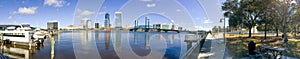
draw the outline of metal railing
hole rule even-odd
[[[194,46],[193,46],[189,49],[188,49],[186,53],[180,56],[180,59],[197,59],[202,47],[203,47],[204,44],[207,36],[209,33],[210,32],[205,32],[205,33],[200,35],[201,36],[202,35],[202,38],[199,39]]]

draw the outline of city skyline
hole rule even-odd
[[[49,21],[56,20],[60,22],[60,27],[66,27],[73,24],[74,22],[74,16],[76,5],[78,4],[78,0],[52,0],[54,1],[46,0],[36,0],[38,1],[24,0],[20,1],[16,0],[3,0],[5,1],[0,1],[0,6],[1,10],[0,12],[3,13],[0,18],[1,19],[3,20],[0,24],[12,24],[29,23],[33,26],[37,27],[46,28],[46,23]],[[198,1],[199,0],[187,0],[189,1],[175,0],[177,1],[187,10],[190,15],[196,26],[200,26],[203,28],[207,28],[214,27],[209,24],[214,23],[219,20],[212,21],[208,20],[207,21],[207,16],[203,10],[203,8]],[[113,26],[115,21],[114,12],[118,12],[124,5],[127,2],[131,0],[124,0],[120,1],[114,0],[105,0],[99,11],[94,11],[82,10],[82,14],[97,14],[96,19],[91,19],[96,21],[93,22],[98,22],[102,25],[104,25],[105,17],[104,18],[105,13],[109,13],[110,15],[110,22]],[[151,20],[151,24],[155,24],[160,23],[170,24],[171,23],[169,19],[165,18],[166,16],[161,15],[157,14],[146,14],[146,15],[142,15],[138,18],[136,19],[143,19],[144,17],[145,16],[149,16]],[[157,7],[161,5],[155,4],[158,2],[153,2],[152,4],[148,4],[144,6],[149,8],[153,7]],[[147,1],[143,0],[139,0],[139,1],[146,2],[153,1],[151,0]],[[133,26],[133,22],[132,20],[132,24],[128,24],[128,25]],[[223,1],[224,0],[220,0],[220,5]],[[140,25],[144,22],[139,22]],[[181,10],[175,10],[178,11],[183,11]],[[122,26],[127,26],[123,24]],[[197,5],[199,6],[194,6]]]

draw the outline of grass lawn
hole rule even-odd
[[[233,36],[229,37],[227,35],[228,35],[227,33],[226,37],[227,38],[226,45],[229,50],[234,57],[236,58],[249,57],[247,56],[248,50],[248,42],[252,41],[251,40],[255,42],[257,45],[258,47],[259,43],[261,43],[266,44],[274,47],[281,47],[288,48],[287,50],[283,52],[283,54],[284,56],[300,58],[300,38],[296,39],[298,38],[290,38],[288,43],[286,44],[283,43],[283,40],[269,41],[271,40],[275,38],[276,38],[276,37],[272,35],[268,35],[267,39],[262,42],[261,41],[261,39],[265,39],[263,38],[265,37],[260,35],[256,36],[255,35],[250,38],[247,38],[243,36],[239,37],[231,37]]]

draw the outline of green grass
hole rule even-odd
[[[265,37],[256,36],[258,37],[247,38],[243,37],[239,38],[237,37],[231,38],[227,38],[227,42],[226,40],[227,44],[226,45],[229,50],[233,56],[237,58],[248,57],[247,55],[248,51],[248,46],[247,48],[248,42],[252,41],[251,40],[253,41],[258,44],[256,45],[258,46],[261,40],[259,40],[264,38]],[[288,44],[283,44],[283,41],[278,41],[274,42],[266,42],[263,44],[267,44],[271,46],[283,47],[288,48],[284,53],[283,51],[283,55],[286,56],[300,58],[300,42],[291,41],[290,40]],[[266,38],[269,39],[267,40],[275,38],[274,36],[270,36]]]

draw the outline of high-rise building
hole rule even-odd
[[[137,28],[138,26],[138,20],[135,20],[135,23],[134,28]]]
[[[146,28],[150,28],[150,21],[149,17],[145,17],[145,22]]]
[[[97,21],[95,24],[95,28],[100,28],[99,23]]]
[[[122,28],[122,12],[115,12],[115,28]]]
[[[93,23],[92,24],[90,18],[83,18],[81,21],[81,25],[83,29],[87,29],[90,28],[88,27],[93,28],[91,27]]]
[[[59,25],[58,26],[59,22],[57,21],[48,21],[47,24],[47,29],[50,30],[58,30],[59,28],[58,29]]]
[[[109,27],[110,23],[110,17],[109,13],[106,13],[105,16],[104,26],[107,27]]]

